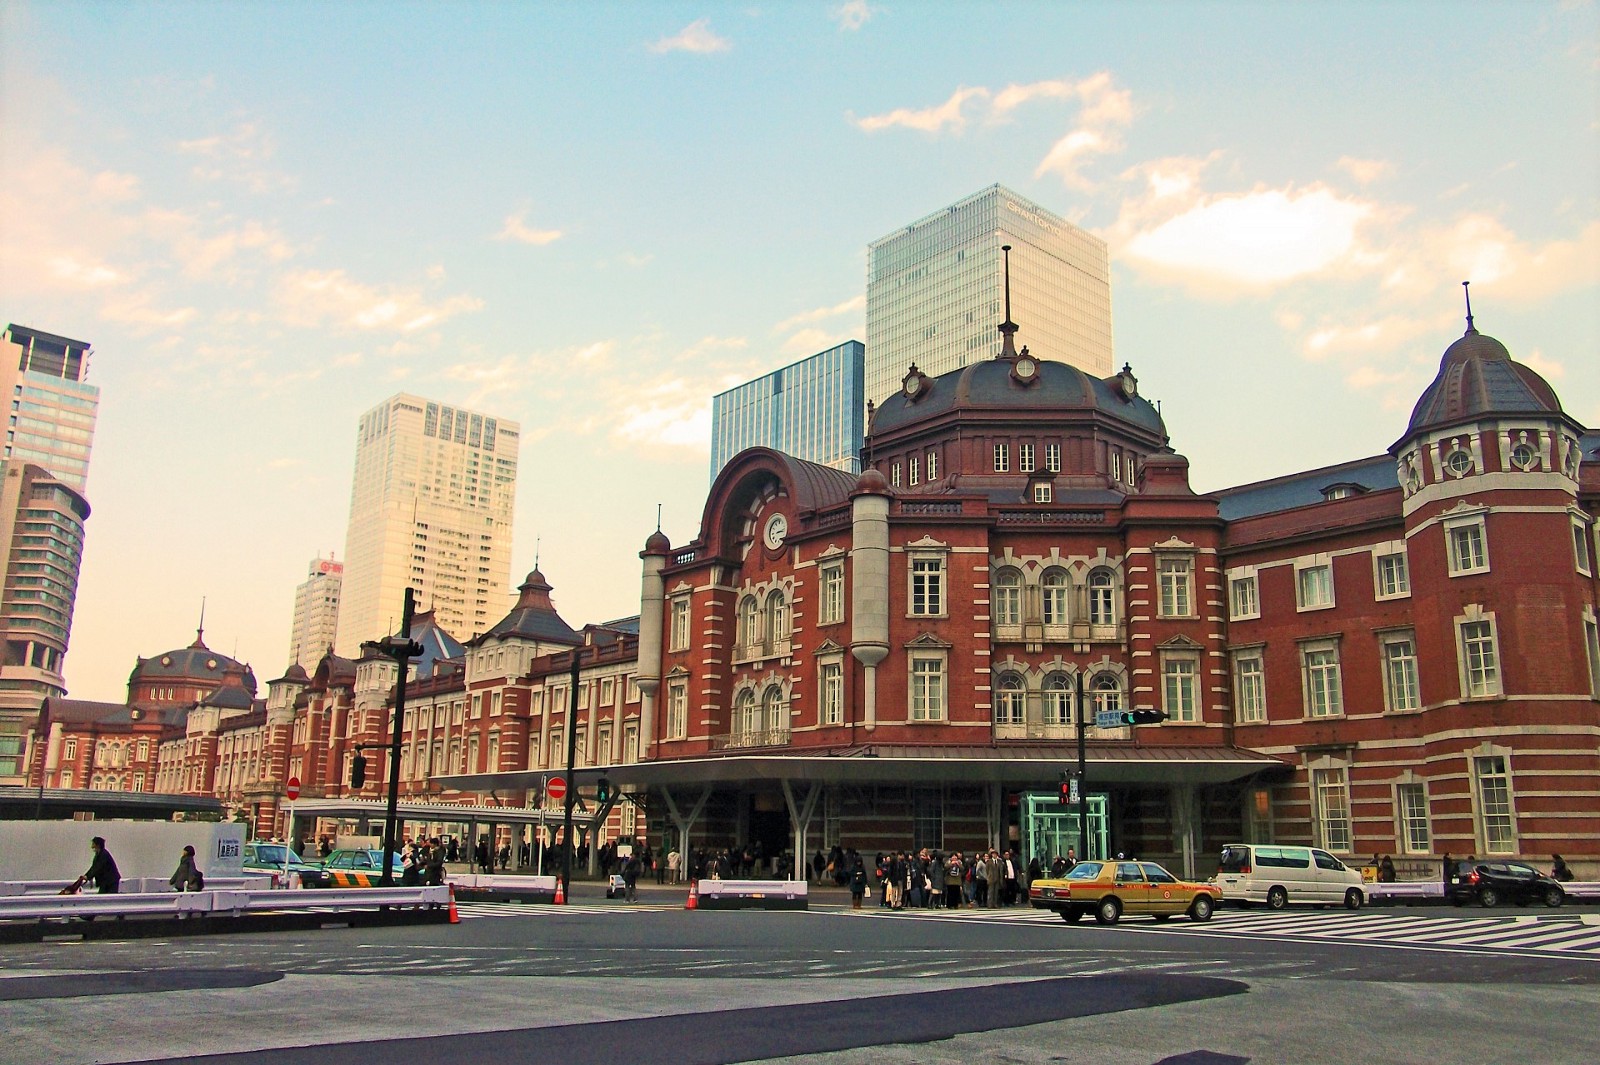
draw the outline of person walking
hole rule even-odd
[[[168,883],[178,892],[190,892],[203,890],[204,884],[203,876],[196,866],[194,846],[186,845],[182,850],[177,868]]]
[[[849,883],[853,909],[862,909],[863,899],[867,890],[868,877],[864,864],[858,860],[855,864],[850,874]]]

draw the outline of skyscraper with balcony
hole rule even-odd
[[[518,423],[407,394],[398,394],[373,408],[360,417],[335,650],[341,657],[358,657],[362,641],[380,639],[397,630],[404,588],[417,588],[419,609],[433,611],[440,627],[464,639],[487,629],[504,614],[509,598],[510,555],[520,432]]]
[[[45,698],[65,694],[64,670],[89,507],[84,494],[99,398],[98,388],[86,382],[92,346],[87,342],[12,324],[6,327],[0,355],[0,384],[10,401],[5,439],[0,446],[0,633],[5,651],[0,659],[0,785],[20,783],[25,772],[27,736]]]
[[[314,671],[318,662],[333,646],[336,636],[344,566],[339,561],[319,557],[309,564],[307,578],[296,590],[289,656],[290,662],[298,664],[309,673]]]
[[[859,473],[859,458],[863,437],[863,384],[865,349],[860,341],[850,340],[719,394],[713,398],[712,419],[711,474],[713,480],[732,457],[748,447],[765,446],[811,462]]]
[[[912,364],[930,377],[1000,354],[1001,339],[997,327],[1005,314],[1001,246],[1010,245],[1012,319],[1022,324],[1021,338],[1039,357],[1067,362],[1098,377],[1109,377],[1113,368],[1109,257],[1105,242],[997,183],[869,244],[866,310],[866,400],[880,404],[897,390]]]

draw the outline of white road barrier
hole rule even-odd
[[[0,896],[0,920],[41,920],[93,916],[117,917],[162,915],[195,916],[210,914],[238,916],[245,913],[284,909],[289,898],[283,891],[260,885],[263,878],[248,878],[253,886],[238,888],[210,888],[197,892],[123,892],[116,894],[37,894]],[[318,910],[375,909],[381,907],[440,907],[449,905],[449,888],[427,887],[331,889],[291,897],[298,902],[312,902]]]

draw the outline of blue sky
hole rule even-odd
[[[848,338],[862,339],[866,243],[997,180],[1108,239],[1112,252],[1116,359],[1131,363],[1204,491],[1383,452],[1463,325],[1460,281],[1472,279],[1477,324],[1546,376],[1580,422],[1600,426],[1600,18],[1593,3],[1228,4],[832,3],[757,4],[7,3],[0,11],[0,317],[93,342],[102,407],[87,493],[93,507],[66,677],[76,698],[121,699],[134,658],[188,643],[204,595],[208,643],[275,678],[286,664],[292,593],[314,555],[343,551],[356,416],[401,389],[520,420],[523,430],[512,583],[539,558],[564,617],[575,625],[637,612],[638,553],[661,505],[674,544],[696,536],[705,489],[711,394]]]

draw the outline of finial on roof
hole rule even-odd
[[[541,541],[541,537],[536,537],[536,544],[534,566],[535,571],[539,570],[540,547]]]
[[[1477,333],[1474,324],[1473,316],[1470,303],[1470,281],[1463,281],[1462,284],[1466,301],[1466,310],[1467,334],[1473,334]]]
[[[206,597],[203,596],[197,632],[196,642],[191,646],[198,649],[205,649],[203,638],[204,617],[206,601]]]
[[[1011,245],[1002,245],[1003,261],[1005,313],[1005,320],[998,328],[1004,337],[1000,358],[1016,358],[1017,354],[1014,343],[1014,335],[1019,328],[1011,319],[1009,273],[1009,253]]]
[[[658,502],[658,517],[656,531],[660,533],[662,525],[662,515],[663,505]]]

